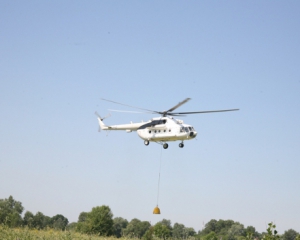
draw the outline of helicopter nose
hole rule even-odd
[[[195,136],[196,138],[197,133],[198,132],[190,132],[190,137],[194,138]]]

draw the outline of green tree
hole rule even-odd
[[[245,238],[247,235],[248,237],[251,236],[251,238],[261,238],[260,235],[261,234],[257,232],[255,228],[256,227],[250,226],[249,226],[245,229],[244,234]]]
[[[280,238],[280,236],[276,233],[278,233],[276,229],[276,225],[271,222],[271,223],[268,224],[267,233],[263,235],[263,238],[261,239],[266,240],[279,240]]]
[[[218,238],[222,238],[223,240],[227,240],[228,238],[228,232],[232,225],[237,224],[232,220],[221,220],[223,219],[218,220],[212,219],[206,224],[204,229],[203,230],[198,232],[198,237],[209,236],[217,236]],[[212,232],[216,233],[215,234],[209,235],[208,234]]]
[[[144,240],[152,240],[153,238],[154,232],[153,234],[154,228],[155,227],[151,226],[150,227],[145,233],[142,238]]]
[[[217,224],[218,221],[214,219],[210,220],[207,224],[206,222],[205,227],[202,232],[203,232],[204,235],[206,235],[211,232],[214,231],[212,232],[216,232],[216,228]]]
[[[295,240],[299,233],[292,229],[288,229],[290,230],[285,231],[283,235],[282,234],[282,239],[285,240]]]
[[[75,222],[71,222],[73,223],[69,223],[66,227],[66,230],[71,231],[75,231],[77,226],[77,223]]]
[[[78,222],[84,222],[86,220],[88,213],[86,212],[81,212],[78,218]]]
[[[238,238],[239,236],[243,236],[244,234],[244,227],[243,225],[239,223],[236,223],[232,225],[228,231],[228,240],[234,240]]]
[[[77,227],[78,231],[90,234],[96,234],[100,236],[111,236],[113,233],[113,215],[109,207],[104,205],[102,206],[94,207],[91,212],[90,212],[86,215],[86,219],[82,222],[78,222]]]
[[[185,239],[195,235],[196,233],[194,229],[192,228],[188,228],[183,225],[184,224],[175,223],[173,227],[172,233],[172,237],[175,239]]]
[[[218,240],[218,238],[215,232],[213,231],[212,231],[206,235],[200,239],[204,240]]]
[[[158,223],[160,223],[165,226],[172,232],[172,228],[173,229],[171,224],[171,220],[163,219],[163,220]]]
[[[139,238],[143,237],[143,236],[150,227],[151,225],[149,222],[145,221],[141,221],[138,219],[134,218],[129,222],[127,226],[123,231],[123,232],[125,236],[134,238],[135,237]]]
[[[85,222],[87,218],[88,212],[81,212],[78,218],[78,221],[75,227],[75,230],[79,232],[87,233],[88,231],[87,224],[83,222]]]
[[[171,230],[165,225],[160,222],[159,222],[155,224],[153,228],[153,234],[157,237],[162,239],[166,239],[171,237]]]
[[[28,227],[31,228],[34,226],[34,216],[32,212],[28,211],[26,211],[23,218],[23,225]]]
[[[68,220],[68,219],[63,216],[64,215],[58,214],[56,215],[51,218],[52,226],[54,229],[65,230],[66,226],[67,226],[69,221]]]
[[[114,225],[113,223],[114,235],[118,238],[120,238],[122,236],[123,232],[123,230],[127,227],[128,223],[129,222],[125,219],[121,217],[118,217],[113,219]]]
[[[195,228],[187,228],[189,227],[185,228],[185,234],[187,237],[187,238],[191,236],[195,236],[196,232],[194,229]]]
[[[21,215],[24,209],[21,202],[14,200],[12,196],[8,196],[10,197],[7,199],[0,199],[0,223],[2,223],[7,225],[10,227],[16,227],[21,225],[22,223],[22,219]]]
[[[184,239],[185,235],[185,226],[183,224],[175,223],[173,227],[172,235],[174,239]]]
[[[251,226],[248,226],[245,230],[245,234],[250,234],[254,235],[256,231],[255,232],[255,227]]]
[[[232,220],[224,220],[220,219],[219,222],[218,220],[215,226],[215,230],[216,234],[221,235],[227,235],[227,233],[228,231],[235,222]]]
[[[52,222],[50,217],[46,216],[42,213],[40,212],[38,212],[34,215],[33,220],[33,227],[37,229],[43,229],[47,227],[52,227]]]

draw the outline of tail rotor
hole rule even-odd
[[[103,118],[97,113],[99,112],[95,112],[95,114],[98,118],[100,121],[101,122],[105,119],[111,116],[111,114],[110,113],[104,117]],[[99,127],[98,132],[101,132],[101,128],[99,124]]]

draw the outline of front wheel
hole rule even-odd
[[[149,145],[149,141],[147,140],[145,140],[144,143],[147,147]]]
[[[180,148],[183,148],[184,146],[183,142],[182,144],[181,142],[179,145]]]
[[[166,143],[164,143],[163,146],[164,149],[167,149],[168,148],[168,144]]]

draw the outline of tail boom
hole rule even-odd
[[[135,123],[125,124],[115,125],[109,126],[104,124],[103,119],[104,118],[101,118],[99,114],[96,113],[99,125],[99,130],[126,130],[128,132],[137,131],[137,129],[141,126],[145,124],[144,122],[139,123]]]

